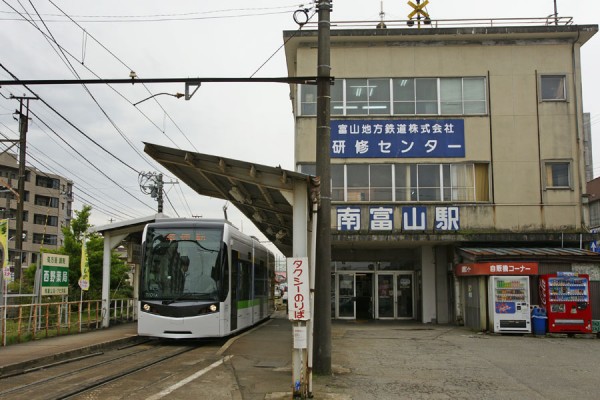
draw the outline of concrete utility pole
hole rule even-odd
[[[12,97],[20,100],[20,107],[18,111],[19,117],[19,130],[20,134],[19,145],[19,161],[18,184],[18,191],[16,223],[15,248],[15,257],[14,270],[15,280],[20,280],[22,267],[23,233],[23,223],[24,201],[26,173],[26,137],[28,129],[29,99],[38,99],[35,97]],[[23,101],[26,100],[25,115],[23,112]]]
[[[330,0],[320,0],[318,4],[318,43],[317,76],[317,110],[316,155],[316,172],[320,179],[321,201],[317,216],[317,233],[315,298],[313,366],[313,373],[325,375],[331,375],[331,228],[331,190],[330,145],[330,102],[331,86],[330,75],[331,71],[330,58],[330,15],[332,8]]]

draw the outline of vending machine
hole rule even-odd
[[[571,272],[559,272],[555,274],[539,275],[539,293],[541,306],[546,309],[548,320],[548,332],[559,333],[592,333],[592,315],[589,297],[589,276],[584,274],[579,274]]]
[[[529,276],[490,276],[488,288],[489,298],[489,308],[491,320],[493,328],[493,332],[506,333],[531,333],[530,303],[529,294]]]

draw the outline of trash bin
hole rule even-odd
[[[546,310],[543,308],[536,307],[532,309],[532,315],[531,317],[533,334],[536,335],[542,336],[546,335],[546,329],[547,317]]]

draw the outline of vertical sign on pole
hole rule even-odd
[[[297,360],[297,364],[293,363],[294,386],[293,391],[295,397],[306,398],[308,386],[308,357],[307,353],[308,343],[308,332],[306,322],[310,320],[311,316],[310,293],[310,275],[308,257],[287,258],[288,300],[288,317],[293,323],[293,360]]]
[[[305,321],[310,319],[309,295],[310,295],[309,265],[307,256],[299,258],[287,258],[287,265],[288,289],[288,318],[293,321]]]

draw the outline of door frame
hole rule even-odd
[[[356,319],[356,274],[353,270],[352,272],[339,272],[336,274],[335,287],[336,300],[335,303],[335,318],[340,319]],[[340,294],[339,287],[341,276],[346,277],[351,277],[353,286],[352,291],[352,302],[353,316],[340,316]]]
[[[375,273],[374,280],[374,284],[376,289],[375,304],[375,319],[390,320],[397,319],[408,320],[415,319],[415,275],[414,271],[379,271]],[[405,317],[398,317],[398,304],[397,300],[398,296],[398,287],[397,283],[399,275],[411,275],[411,298],[413,299],[412,304],[411,316]],[[380,300],[379,295],[379,277],[385,275],[392,277],[393,317],[379,317],[379,304]]]

